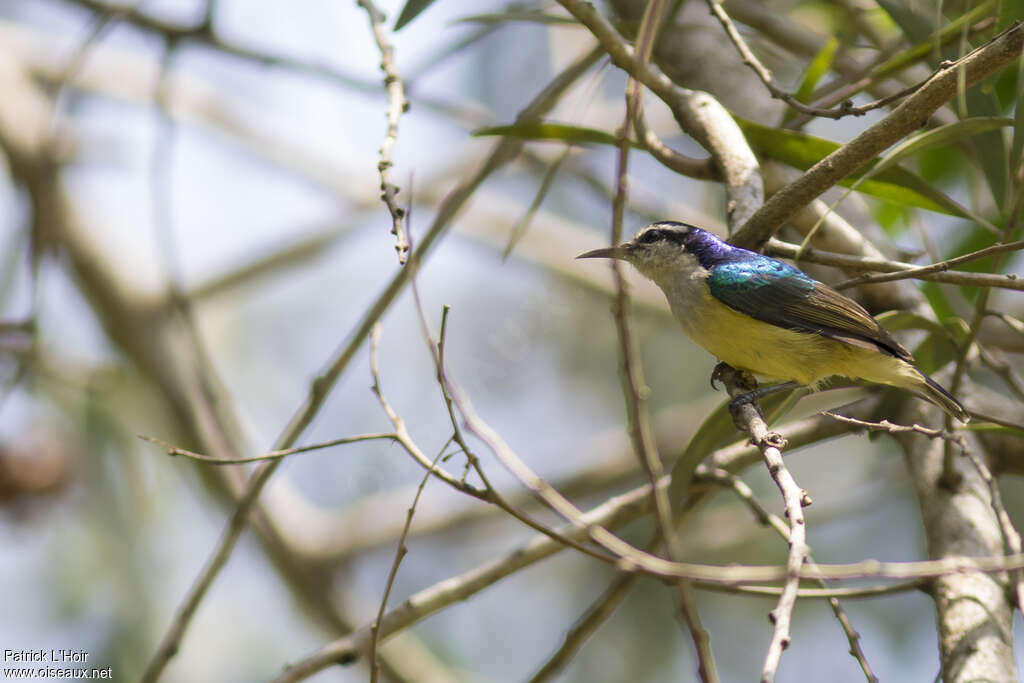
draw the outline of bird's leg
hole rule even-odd
[[[721,361],[716,364],[711,375],[710,382],[712,390],[717,390],[716,382],[721,382],[725,385],[731,378],[739,388],[749,391],[756,389],[758,385],[756,379],[750,372],[734,368],[723,361]]]
[[[764,387],[757,387],[751,390],[733,397],[729,403],[729,410],[735,424],[740,431],[745,430],[741,416],[741,408],[747,404],[752,404],[758,412],[762,419],[764,417],[758,402],[763,397],[783,391],[800,387],[799,383],[792,381],[788,381]],[[771,431],[766,438],[781,440],[781,435]]]
[[[755,402],[766,396],[783,391],[797,388],[802,385],[794,381],[789,381],[763,387],[756,387],[745,393],[740,394],[732,398],[730,403],[741,404]]]

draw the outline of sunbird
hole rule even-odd
[[[828,377],[839,376],[898,387],[930,401],[961,422],[968,422],[968,413],[958,400],[914,365],[914,357],[859,304],[796,268],[777,259],[729,244],[709,232],[691,225],[674,221],[660,221],[645,227],[623,245],[586,252],[576,258],[612,258],[626,261],[661,288],[677,321],[690,338],[721,361],[740,371],[817,388]]]

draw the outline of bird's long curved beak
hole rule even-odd
[[[593,258],[603,258],[626,259],[628,251],[626,245],[621,245],[617,247],[602,248],[586,252],[577,256],[576,259]]]

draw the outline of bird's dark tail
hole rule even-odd
[[[922,396],[931,402],[943,409],[949,415],[965,423],[969,421],[969,415],[963,405],[946,390],[940,385],[922,372],[919,371],[924,381],[924,385],[920,387],[922,392]]]

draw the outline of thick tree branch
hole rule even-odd
[[[773,195],[733,237],[734,243],[751,248],[763,245],[795,212],[899,140],[918,129],[936,110],[956,94],[958,87],[970,87],[987,76],[1009,65],[1019,56],[1024,43],[1024,25],[1016,24],[989,42],[938,73],[885,117],[812,167],[798,179]]]

